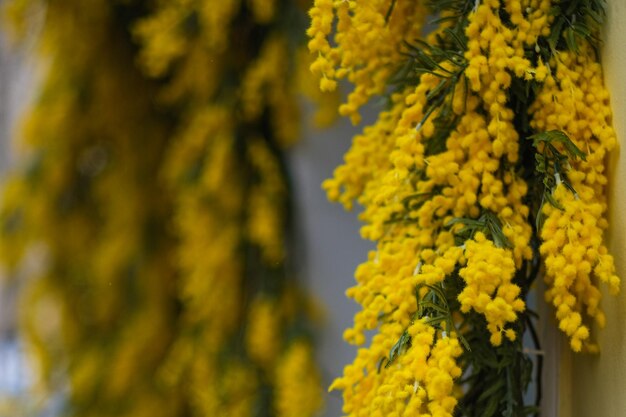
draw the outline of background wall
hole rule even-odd
[[[301,274],[326,313],[319,338],[318,355],[322,371],[324,389],[329,386],[333,379],[342,374],[344,365],[351,363],[357,350],[342,340],[342,332],[352,324],[352,319],[358,307],[356,303],[346,298],[345,290],[354,285],[354,271],[359,263],[367,259],[367,251],[375,245],[360,239],[357,212],[347,212],[338,204],[330,203],[321,187],[322,181],[331,176],[334,168],[342,163],[344,154],[349,147],[353,135],[361,130],[362,126],[355,128],[344,118],[333,129],[319,130],[308,124],[303,127],[304,137],[289,154],[301,240],[304,253],[301,265]],[[342,400],[339,392],[332,392],[324,396],[326,408],[322,415],[328,417],[341,417]]]
[[[581,355],[568,355],[571,362],[571,386],[562,391],[562,400],[561,417],[619,417],[626,416],[626,344],[626,289],[622,283],[622,293],[617,297],[611,297],[606,291],[602,302],[607,315],[607,328],[596,332],[602,350],[600,355],[593,356]],[[607,0],[607,19],[603,60],[606,82],[610,91],[614,117],[613,121],[622,148],[612,154],[610,164],[610,178],[609,223],[608,246],[615,258],[618,274],[626,283],[626,118],[626,50],[625,46],[626,4],[625,0]]]

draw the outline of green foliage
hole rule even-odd
[[[463,218],[455,218],[449,221],[446,225],[446,227],[450,227],[456,224],[462,224],[465,226],[454,234],[459,245],[466,241],[473,238],[476,232],[483,232],[486,236],[490,236],[496,246],[502,248],[511,248],[512,246],[507,238],[502,231],[502,225],[496,214],[487,210],[477,219]]]
[[[557,185],[562,184],[567,187],[570,191],[576,195],[576,192],[567,177],[567,171],[570,167],[569,160],[581,159],[585,160],[586,156],[570,139],[564,132],[558,131],[550,131],[536,134],[527,138],[532,141],[533,146],[536,150],[535,157],[535,171],[537,176],[537,180],[543,184],[542,202],[538,210],[536,221],[537,231],[541,228],[543,220],[542,208],[545,201],[562,210],[562,206],[553,196],[554,189]],[[564,151],[559,150],[560,146]]]
[[[605,17],[604,0],[562,0],[554,5],[552,9],[552,14],[555,19],[553,23],[551,32],[547,39],[548,44],[553,55],[557,50],[567,49],[574,52],[579,52],[579,42],[586,41],[597,47],[601,42],[598,34]]]

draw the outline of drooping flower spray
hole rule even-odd
[[[309,48],[316,59],[310,69],[319,77],[321,90],[335,90],[338,80],[347,79],[354,87],[338,111],[358,124],[360,108],[374,97],[386,98],[375,123],[356,136],[343,164],[324,185],[329,197],[350,209],[355,201],[363,207],[361,236],[378,244],[356,271],[357,284],[346,293],[363,307],[344,336],[348,342],[364,346],[331,387],[343,391],[345,413],[350,416],[521,416],[534,412],[523,396],[532,377],[532,361],[523,351],[522,334],[535,331],[525,302],[532,285],[542,270],[547,286],[546,298],[554,305],[560,329],[568,336],[573,351],[596,350],[590,335],[590,321],[604,325],[598,286],[605,282],[614,293],[620,290],[612,259],[603,243],[606,206],[606,155],[616,144],[607,92],[603,84],[597,49],[603,11],[601,1],[499,0],[407,1],[403,0],[347,1],[317,0],[310,11]],[[368,342],[365,332],[374,332]]]

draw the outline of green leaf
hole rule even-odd
[[[490,211],[488,211],[483,215],[489,230],[492,238],[497,246],[503,248],[511,248],[512,246],[507,238],[502,231],[502,225],[499,219],[495,214]]]
[[[545,221],[545,216],[543,212],[543,207],[545,200],[545,196],[542,196],[542,199],[540,204],[539,207],[535,221],[535,227],[538,232],[542,229],[544,221]]]
[[[385,364],[385,362],[389,362],[388,361],[387,357],[382,357],[384,358],[381,358],[378,364],[377,369],[377,373],[381,373],[380,372],[382,368],[383,364]],[[385,367],[386,369],[386,366]]]
[[[569,181],[565,180],[564,179],[563,184],[572,194],[573,194],[577,196],[577,192],[576,191],[573,187]]]
[[[586,154],[575,145],[571,140],[564,132],[557,130],[550,131],[539,133],[531,136],[528,138],[533,140],[533,146],[538,147],[541,142],[549,144],[556,143],[562,143],[565,147],[566,151],[569,153],[572,158],[581,158],[582,160],[586,160]]]
[[[550,35],[547,40],[550,47],[553,51],[556,50],[558,42],[561,36],[562,28],[565,23],[565,19],[561,16],[560,16],[555,19],[555,21],[552,26]]]
[[[429,91],[426,97],[427,101],[431,100],[444,90],[444,88],[448,85],[449,81],[449,79],[445,79],[445,78],[440,81],[436,87]]]
[[[386,364],[385,363],[385,368],[388,368],[397,358],[399,356],[407,349],[407,345],[411,342],[411,338],[407,331],[404,331],[398,340],[391,349],[389,354],[389,358]]]
[[[458,338],[459,340],[466,350],[466,351],[471,352],[472,349],[471,348],[468,342],[463,335],[459,334],[458,333]]]
[[[444,315],[448,314],[447,310],[429,301],[421,301],[419,305],[425,309],[431,309],[436,311]]]
[[[385,22],[387,25],[395,7],[397,0],[392,0],[390,6],[387,11],[385,18]]]
[[[490,417],[494,416],[497,411],[498,406],[500,399],[499,397],[492,396],[489,400],[484,410],[480,416],[483,417]]]
[[[570,28],[566,28],[563,33],[567,46],[569,50],[574,52],[578,52],[579,50],[574,31]]]
[[[541,154],[539,153],[535,153],[536,169],[537,172],[541,173],[545,173],[546,171],[546,164],[545,157]]]
[[[525,406],[522,412],[524,416],[536,414],[538,414],[541,410],[539,407],[535,406]]]
[[[588,7],[586,8],[585,9],[585,13],[589,15],[593,20],[596,24],[601,25],[603,24],[604,20],[603,12],[602,14],[595,11],[592,8]]]
[[[423,287],[427,287],[428,288],[437,295],[440,300],[441,300],[447,305],[446,297],[444,291],[443,293],[442,289],[434,285],[426,284],[422,284],[418,285],[418,290]]]
[[[444,33],[448,35],[456,44],[455,46],[460,50],[465,50],[466,48],[466,40],[460,36],[454,31],[449,28],[445,28],[447,29],[444,29]]]
[[[453,218],[445,224],[445,227],[450,227],[454,225],[459,223],[463,224],[467,226],[479,227],[482,228],[486,226],[485,222],[480,220],[473,219],[467,218]]]
[[[426,319],[423,320],[425,324],[429,325],[430,326],[436,326],[440,324],[445,319],[440,316],[436,316],[438,317],[430,317]]]
[[[588,38],[591,34],[589,29],[584,25],[580,24],[576,24],[572,26],[572,28],[576,34],[584,38]]]
[[[564,208],[553,196],[551,192],[547,191],[545,191],[544,194],[545,199],[553,206],[559,209],[560,210],[564,210]]]
[[[498,379],[498,381],[494,384],[493,384],[487,389],[479,396],[477,402],[481,402],[489,398],[494,394],[501,389],[505,387],[505,383],[503,379]]]

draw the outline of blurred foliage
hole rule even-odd
[[[298,91],[317,89],[302,84],[307,65],[297,64],[306,6],[294,0],[154,0],[13,0],[6,8],[18,34],[25,36],[29,16],[37,9],[46,15],[38,36],[45,77],[36,103],[29,112],[19,143],[21,164],[6,182],[1,216],[3,260],[16,272],[35,248],[43,248],[36,273],[29,274],[20,309],[23,330],[45,386],[53,392],[68,388],[63,416],[312,416],[322,405],[318,374],[313,359],[312,338],[315,310],[301,292],[294,274],[296,247],[292,230],[291,187],[283,152],[299,135]],[[318,120],[328,120],[332,113],[321,111]]]

